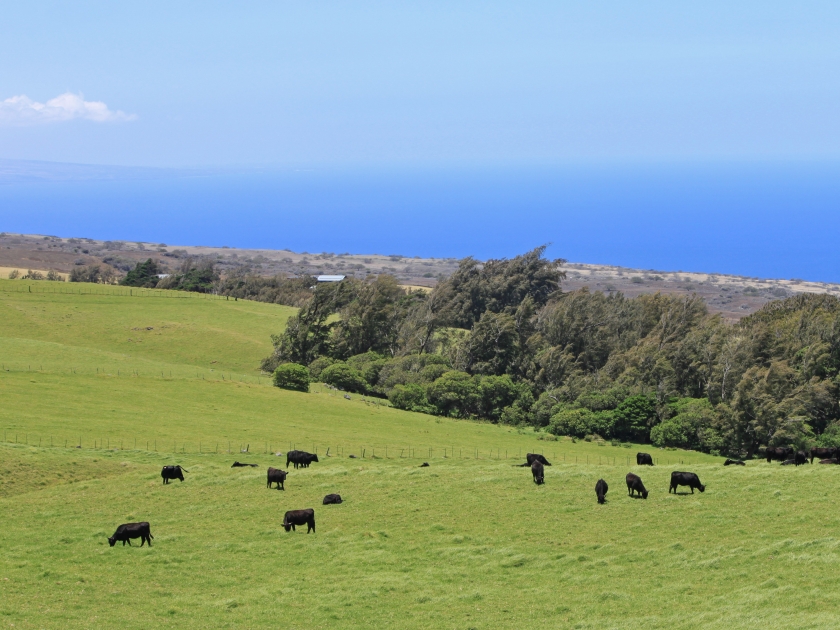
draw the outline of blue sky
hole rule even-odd
[[[0,8],[0,158],[124,165],[181,166],[372,164],[457,165],[600,162],[833,160],[840,157],[840,5],[834,2],[528,2],[208,2],[4,2]]]

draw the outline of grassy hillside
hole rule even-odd
[[[0,401],[0,426],[8,440],[0,447],[0,624],[17,628],[156,627],[341,627],[492,628],[521,626],[590,628],[827,627],[836,626],[839,517],[828,506],[840,486],[840,467],[810,466],[797,469],[751,461],[746,468],[724,468],[717,457],[648,448],[662,465],[641,470],[626,462],[638,449],[571,441],[542,442],[531,432],[402,412],[318,388],[309,394],[281,391],[256,378],[256,367],[291,310],[271,305],[210,300],[8,293],[0,288]],[[291,471],[285,492],[265,489],[265,468],[282,460],[265,451],[286,450],[290,444],[333,454],[308,470]],[[155,538],[153,548],[108,547],[106,539],[120,522],[150,520]],[[673,469],[693,469],[708,486],[704,494],[668,496],[668,477]],[[285,533],[280,526],[284,510],[304,507],[316,508],[317,534]],[[517,458],[526,451],[543,450],[555,465],[547,469],[546,486],[536,487]],[[628,499],[622,478],[630,469],[640,472],[651,493],[647,501]],[[189,469],[184,483],[161,485],[160,466],[179,462]],[[597,506],[593,488],[599,476],[611,483],[607,505]],[[322,496],[339,491],[347,502],[338,506],[320,506]],[[258,463],[259,469],[230,469],[233,459]],[[229,441],[234,451],[250,443],[251,454],[226,453]]]

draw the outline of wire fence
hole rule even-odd
[[[151,297],[181,299],[230,300],[230,296],[224,296],[211,293],[204,293],[131,287],[123,287],[115,285],[101,285],[90,283],[32,283],[16,281],[0,283],[0,291],[10,293],[55,294],[78,295],[90,295],[111,297]]]
[[[43,362],[22,364],[15,364],[2,362],[0,366],[0,371],[12,374],[22,374],[27,373],[49,375],[80,375],[125,378],[151,378],[161,380],[172,380],[189,379],[224,382],[233,382],[257,384],[271,384],[271,377],[267,375],[238,374],[230,371],[217,371],[201,368],[177,367],[173,369],[161,369],[149,366],[133,367],[124,365],[114,366],[75,367],[66,365],[58,366],[47,365],[45,370]]]
[[[340,444],[330,445],[279,440],[256,443],[251,441],[215,440],[186,441],[168,438],[155,439],[102,437],[83,435],[73,437],[43,436],[4,430],[3,443],[9,445],[25,445],[43,448],[147,452],[145,453],[220,455],[268,455],[285,456],[289,450],[302,450],[327,458],[333,457],[363,460],[416,460],[420,461],[443,460],[517,461],[517,465],[524,463],[528,452],[541,454],[553,464],[597,465],[601,466],[636,465],[635,454],[623,456],[572,453],[556,449],[493,448],[483,447],[385,445],[375,446]],[[654,464],[666,466],[686,463],[683,458],[653,457]]]

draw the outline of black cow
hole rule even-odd
[[[258,464],[242,463],[236,461],[232,464],[231,468],[238,467],[258,467]]]
[[[286,531],[287,532],[295,530],[296,525],[301,526],[305,524],[307,525],[307,534],[311,531],[315,533],[315,522],[314,509],[308,508],[310,509],[294,510],[287,511],[284,516],[283,526]]]
[[[836,464],[840,463],[840,460],[832,458],[828,459],[823,459],[819,461],[819,464]]]
[[[599,479],[596,484],[595,489],[597,500],[599,504],[605,504],[605,497],[608,491],[608,485],[606,481],[602,479]]]
[[[838,453],[838,449],[831,447],[815,447],[810,449],[810,461],[812,465],[815,458],[821,459],[831,459],[836,457]]]
[[[179,465],[175,465],[173,466],[164,466],[161,472],[161,476],[164,484],[168,484],[170,480],[179,479],[182,483],[184,480],[183,473],[188,472]]]
[[[794,465],[795,463],[795,459],[791,458],[786,460],[781,463],[782,466]]]
[[[285,471],[271,467],[269,467],[267,473],[267,487],[271,488],[272,482],[277,484],[276,488],[284,491],[284,483],[288,473]]]
[[[545,466],[551,466],[551,463],[547,461],[547,459],[541,454],[531,453],[527,453],[526,456],[527,466],[531,466],[534,461],[538,461]]]
[[[698,489],[701,493],[705,491],[705,486],[700,482],[699,478],[695,473],[687,472],[680,472],[674,471],[671,475],[671,480],[669,490],[669,494],[672,490],[676,494],[678,486],[689,486],[691,489],[691,493],[694,494],[694,488]]]
[[[783,461],[791,458],[794,454],[793,448],[789,447],[767,447],[765,450],[765,456],[769,464],[773,460]]]
[[[633,497],[635,492],[644,499],[648,498],[648,493],[640,477],[632,473],[628,473],[626,476],[626,482],[629,496]]]
[[[797,451],[794,456],[794,462],[795,466],[803,465],[809,463],[808,454],[804,451]]]
[[[735,459],[728,459],[724,462],[724,466],[737,465],[741,466],[745,466],[745,462],[741,460]]]
[[[533,477],[534,482],[538,485],[544,484],[544,465],[538,460],[534,460],[531,465],[531,469]]]
[[[323,505],[337,504],[341,504],[343,501],[339,494],[329,494],[324,497],[323,501]]]
[[[313,462],[319,462],[317,454],[312,454],[304,451],[292,450],[287,453],[287,468],[291,462],[297,470],[298,466],[306,468]]]
[[[430,466],[428,462],[424,462],[418,467],[428,467]]]
[[[639,452],[636,457],[637,465],[646,465],[653,466],[654,464],[651,455],[647,453],[643,453]]]
[[[118,541],[122,541],[124,547],[126,542],[131,546],[131,539],[141,538],[141,547],[147,542],[151,547],[151,540],[153,537],[150,532],[150,526],[148,522],[141,522],[137,523],[128,523],[120,525],[112,536],[108,538],[109,544],[112,548]]]

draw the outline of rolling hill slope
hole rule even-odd
[[[659,465],[641,469],[630,463],[637,449],[565,440],[547,443],[528,430],[406,413],[317,386],[308,394],[277,390],[255,369],[292,310],[267,304],[187,298],[11,293],[0,284],[0,425],[6,440],[0,447],[0,622],[17,628],[158,627],[198,628],[325,627],[492,628],[524,626],[592,628],[829,627],[836,624],[840,519],[828,506],[840,487],[840,466],[781,467],[760,462],[724,469],[720,459],[696,453],[649,449]],[[265,467],[286,462],[270,453],[293,446],[319,451],[321,462],[290,473],[285,492],[265,489]],[[155,538],[152,548],[109,547],[106,539],[121,522],[148,520]],[[707,486],[705,494],[668,494],[669,475],[674,469],[696,471]],[[280,525],[285,509],[316,509],[317,533],[284,532]],[[544,451],[552,462],[544,486],[534,486],[529,470],[517,466],[526,451]],[[628,499],[623,476],[631,469],[642,476],[651,494],[647,500]],[[176,462],[188,469],[185,482],[161,485],[160,467]],[[593,489],[598,477],[611,484],[606,505],[597,506]],[[345,504],[321,507],[320,498],[334,491],[343,495]],[[259,464],[258,468],[230,469],[234,459]]]

